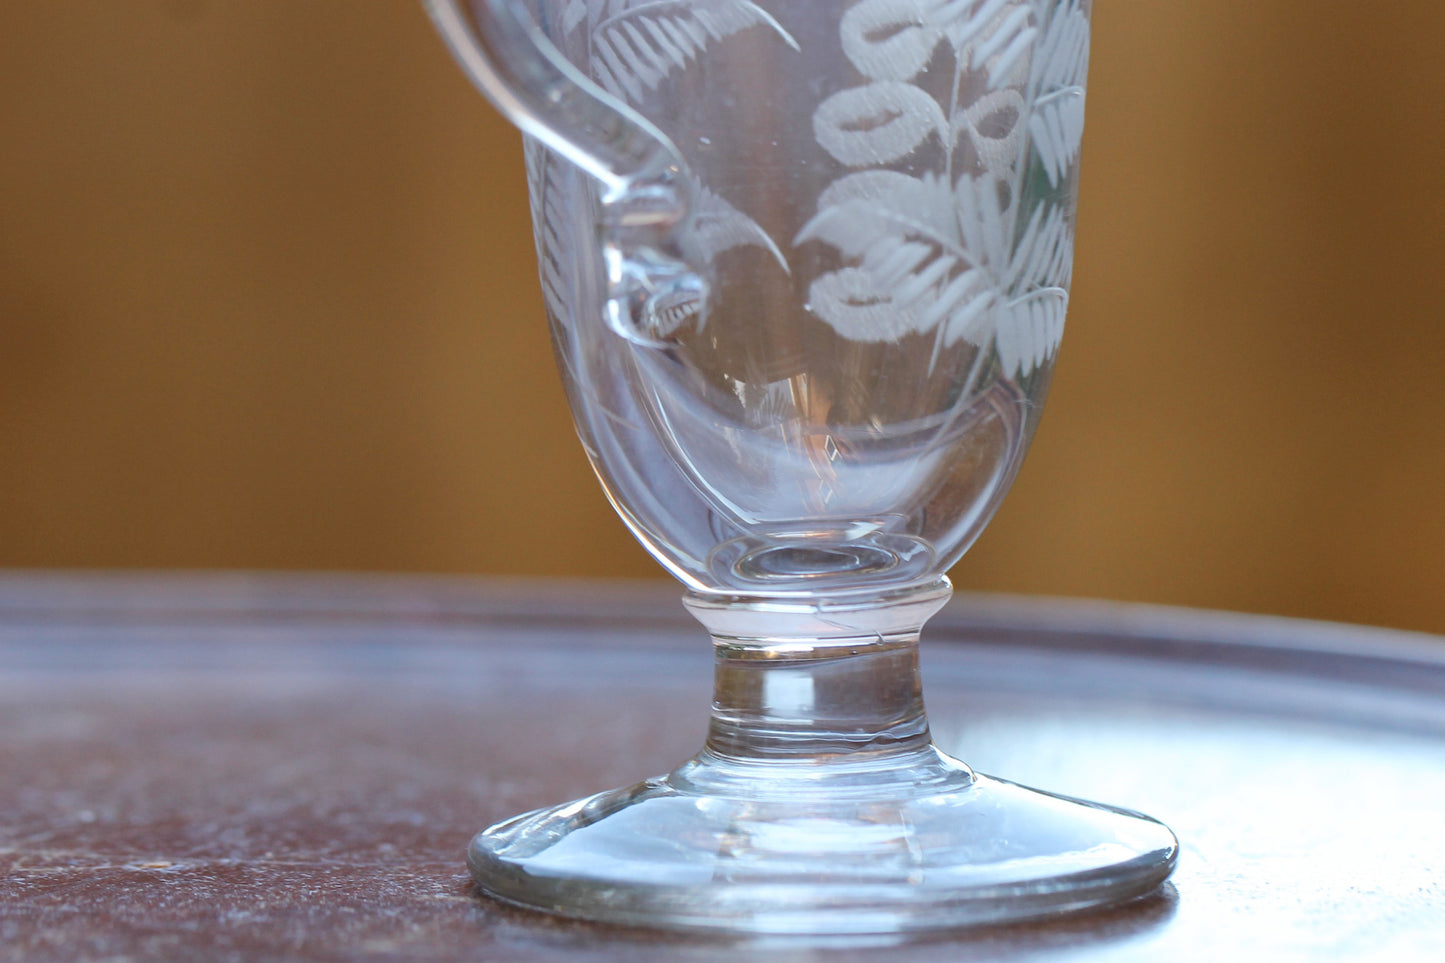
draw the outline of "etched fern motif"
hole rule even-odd
[[[767,250],[786,273],[790,270],[787,260],[771,237],[752,219],[738,210],[722,197],[708,188],[694,176],[690,176],[693,200],[692,219],[687,239],[692,254],[710,265],[723,253],[738,247],[755,246]],[[696,321],[701,325],[706,319],[698,316],[695,302],[682,309],[667,313],[659,317],[653,327],[652,335],[659,338],[667,337],[688,322]]]
[[[551,162],[548,149],[538,140],[527,136],[523,141],[534,237],[544,302],[551,318],[558,319],[567,317],[567,286],[566,273],[558,259],[562,251],[566,250],[563,239],[567,236],[563,222],[565,208],[557,193],[553,179],[547,176],[546,166]]]
[[[670,77],[689,69],[712,44],[754,27],[768,28],[796,52],[797,43],[772,15],[751,0],[570,0],[563,9],[560,24],[564,35],[585,28],[585,68],[600,86],[627,104],[637,105]],[[702,182],[692,171],[685,171],[692,187],[692,215],[681,244],[697,267],[710,266],[722,252],[741,246],[756,246],[767,250],[786,272],[789,268],[786,258],[760,225]],[[688,322],[704,323],[699,304],[689,302],[661,312],[652,326],[651,336],[666,337]]]
[[[1030,85],[1035,97],[1028,128],[1051,184],[1057,186],[1078,157],[1083,133],[1085,95],[1084,85],[1087,73],[1090,32],[1090,25],[1081,0],[1068,0],[1065,4],[1055,10],[1048,21],[1032,61]]]
[[[836,160],[850,167],[877,167],[902,162],[935,141],[945,150],[944,170],[917,175],[891,170],[861,170],[842,176],[820,196],[817,212],[793,243],[822,242],[836,249],[846,265],[816,278],[809,287],[809,309],[844,337],[865,342],[891,342],[911,334],[934,333],[934,354],[963,340],[994,352],[1005,375],[1025,375],[1054,355],[1062,335],[1072,265],[1073,225],[1064,205],[1050,197],[1019,207],[1030,146],[1050,186],[1059,187],[1078,159],[1088,43],[1086,0],[861,0],[840,21],[842,49],[867,82],[828,97],[814,114],[815,138]],[[952,47],[955,73],[947,111],[933,96],[914,84],[945,42]],[[955,174],[954,151],[964,142],[972,147],[976,173]]]
[[[592,75],[609,93],[634,103],[674,72],[685,70],[711,44],[753,26],[767,26],[796,50],[797,42],[767,11],[748,0],[573,0],[563,13],[563,29],[569,33],[585,21],[588,25]]]
[[[840,22],[843,51],[862,74],[874,80],[911,81],[927,66],[939,44],[945,40],[953,47],[956,57],[973,70],[988,69],[990,86],[997,89],[1008,80],[1038,32],[1028,6],[1011,6],[1015,0],[863,0],[847,12]]]
[[[866,85],[841,91],[823,101],[813,115],[814,135],[819,144],[841,163],[852,166],[892,163],[909,155],[934,133],[945,140],[951,131],[942,109],[932,97],[918,87],[895,81],[876,81]]]
[[[838,180],[820,197],[820,210],[794,242],[823,241],[857,264],[819,277],[810,287],[810,306],[843,336],[862,341],[891,342],[906,334],[937,330],[941,347],[948,347],[963,339],[983,347],[996,332],[1000,358],[1008,370],[1029,370],[1051,354],[1061,330],[1071,269],[1072,229],[1060,208],[1038,206],[1016,244],[1010,242],[1010,208],[1001,201],[1005,188],[995,177],[966,178],[953,186],[931,173],[920,179],[892,171],[865,171]]]

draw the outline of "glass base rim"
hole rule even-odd
[[[1033,920],[1117,905],[1148,895],[1170,875],[1178,858],[1178,841],[1164,824],[1137,812],[1035,790],[977,773],[939,753],[938,757],[959,767],[956,784],[854,797],[831,808],[816,794],[766,799],[689,790],[673,774],[507,819],[474,836],[468,850],[468,867],[482,892],[502,902],[563,917],[669,930],[775,936],[863,937],[915,933]],[[755,853],[737,839],[742,825],[751,826],[767,839]],[[1033,841],[1008,829],[1033,823]],[[824,843],[811,850],[798,842],[810,839]]]

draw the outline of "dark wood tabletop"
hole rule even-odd
[[[189,959],[624,961],[801,960],[1436,960],[1445,958],[1445,639],[1363,628],[1096,603],[960,595],[926,628],[923,646],[925,693],[938,742],[982,771],[1052,790],[1143,810],[1170,824],[1182,842],[1178,871],[1159,892],[1128,906],[1040,923],[968,930],[908,942],[750,941],[649,932],[556,920],[496,905],[473,890],[462,860],[469,835],[499,818],[665,772],[701,746],[710,694],[711,656],[703,630],[681,610],[674,585],[503,582],[431,577],[40,574],[0,575],[0,960]]]

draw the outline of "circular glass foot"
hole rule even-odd
[[[1041,792],[978,774],[930,746],[901,759],[802,765],[729,760],[707,751],[668,776],[509,819],[475,836],[469,850],[469,868],[484,891],[504,901],[567,916],[658,927],[770,934],[887,934],[1034,918],[1120,902],[1147,894],[1168,876],[1177,857],[1177,841],[1168,828],[1141,814]]]

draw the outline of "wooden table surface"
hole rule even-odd
[[[1169,823],[1183,843],[1178,871],[1159,893],[1126,907],[1036,924],[968,930],[911,942],[730,941],[559,921],[495,905],[472,890],[462,852],[472,832],[504,816],[665,772],[701,745],[710,690],[710,650],[671,586],[528,583],[409,577],[56,575],[0,575],[0,960],[201,959],[608,961],[819,960],[1445,960],[1445,640],[1372,629],[1091,603],[961,596],[928,626],[923,645],[925,692],[938,742],[979,769],[1032,785],[1140,809]]]

